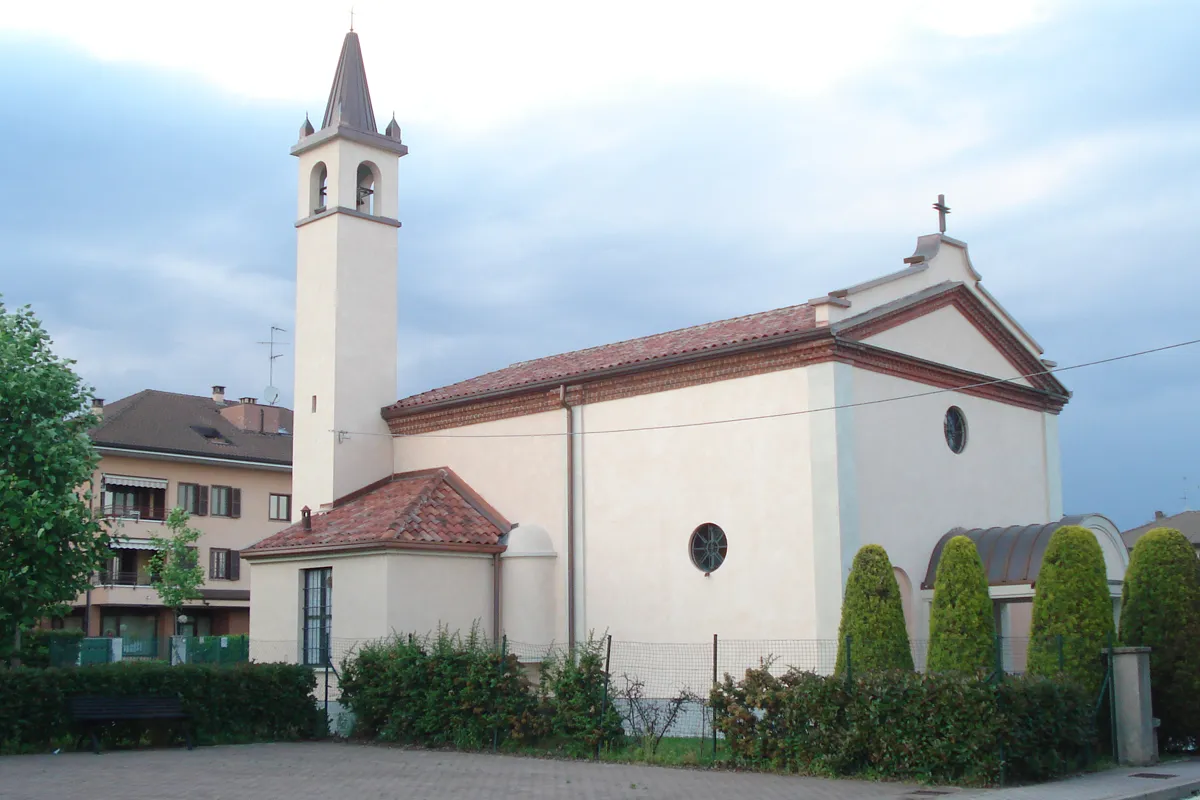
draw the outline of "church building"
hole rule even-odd
[[[835,639],[843,589],[855,551],[871,542],[887,548],[900,583],[911,638],[927,637],[932,578],[944,539],[969,530],[990,572],[1002,632],[1020,634],[1020,618],[1008,606],[1028,602],[1046,541],[1064,516],[1057,419],[1070,398],[1033,336],[987,291],[964,243],[941,232],[919,236],[912,255],[863,269],[874,278],[775,310],[522,362],[441,388],[397,400],[398,159],[408,154],[395,117],[378,133],[357,34],[346,36],[320,129],[306,120],[291,151],[298,161],[296,346],[293,493],[300,520],[241,553],[252,566],[251,638],[290,643],[301,661],[321,664],[333,639],[364,639],[447,627],[528,644],[573,643],[595,631],[631,642],[704,642],[716,634],[733,639]],[[1114,526],[1101,516],[1074,518],[1094,531],[1105,552],[1115,599],[1128,558]]]

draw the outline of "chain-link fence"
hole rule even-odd
[[[791,670],[827,675],[834,674],[840,645],[846,650],[846,672],[854,672],[855,646],[833,640],[762,640],[724,639],[714,635],[711,641],[692,643],[656,643],[627,641],[608,637],[579,646],[600,649],[610,681],[608,702],[621,714],[628,732],[641,735],[648,730],[673,738],[716,738],[709,700],[711,689],[727,675],[739,681],[750,668],[766,668],[777,677]],[[94,638],[54,644],[50,657],[53,666],[80,666],[124,660],[159,657],[172,663],[225,664],[252,662],[305,664],[317,670],[316,698],[340,713],[339,672],[363,645],[379,640],[330,637],[315,647],[304,647],[295,640],[266,640],[242,636],[210,637],[174,637],[167,642]],[[1103,661],[1102,647],[1061,636],[1035,642],[1026,637],[995,637],[995,661],[989,681],[1024,672],[1032,652],[1052,668],[1064,669],[1085,656],[1098,664]],[[505,640],[495,644],[521,661],[531,682],[536,683],[547,660],[575,657],[566,645]],[[929,644],[927,640],[910,641],[914,669],[926,671]],[[1103,690],[1095,703],[1098,716],[1106,713]],[[1108,680],[1108,667],[1101,667],[1103,676]]]

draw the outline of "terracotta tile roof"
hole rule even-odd
[[[436,469],[400,474],[339,501],[329,512],[311,515],[311,530],[305,530],[302,520],[241,551],[246,555],[314,548],[338,549],[350,546],[382,545],[461,549],[470,549],[474,546],[496,548],[512,526],[446,466]]]
[[[756,340],[762,340],[816,328],[814,308],[806,303],[634,339],[513,364],[509,367],[450,385],[405,398],[388,407],[393,410],[415,407],[568,378],[577,378],[619,367],[651,362],[669,357],[715,350]]]
[[[292,438],[291,434],[259,433],[240,429],[222,416],[219,410],[236,402],[218,403],[209,396],[197,396],[154,390],[144,390],[106,405],[103,410],[103,418],[88,432],[96,445],[164,453],[198,455],[213,458],[260,462],[290,466],[292,459]],[[202,431],[217,434],[206,437]]]

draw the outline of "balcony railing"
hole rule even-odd
[[[148,504],[111,504],[102,507],[102,513],[104,517],[130,520],[151,521],[161,522],[165,520],[165,509],[161,507],[155,507]]]
[[[96,577],[96,585],[101,586],[151,586],[153,582],[153,576],[135,571],[121,571],[101,570]]]

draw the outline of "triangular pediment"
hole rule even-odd
[[[959,282],[948,282],[927,288],[915,294],[839,321],[832,326],[839,337],[916,357],[928,361],[1062,395],[1068,394],[1064,386],[1051,374],[1047,374],[1047,367],[971,289]]]

